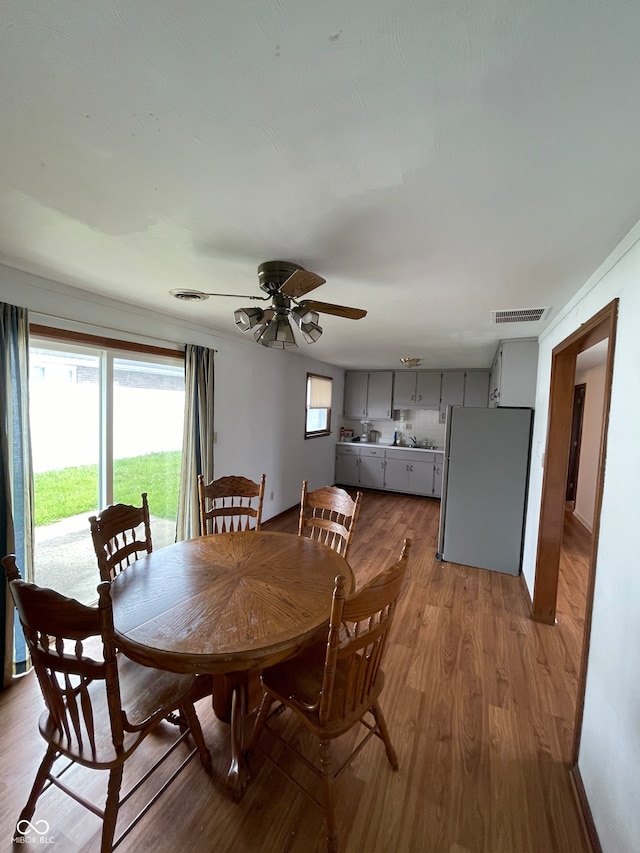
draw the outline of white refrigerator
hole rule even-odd
[[[517,575],[521,569],[524,527],[530,462],[533,410],[522,408],[478,408],[448,407],[437,559]]]

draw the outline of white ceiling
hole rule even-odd
[[[111,0],[107,2],[0,0],[0,262],[94,292],[190,319],[237,335],[232,315],[243,299],[212,298],[199,304],[180,304],[168,294],[173,287],[258,295],[256,265],[270,259],[292,260],[328,279],[312,297],[369,310],[360,322],[323,315],[324,336],[309,348],[302,340],[298,351],[343,366],[397,367],[401,356],[419,356],[426,367],[488,366],[499,338],[539,335],[544,323],[492,325],[491,310],[550,306],[549,322],[640,217],[640,49],[640,2],[586,3],[582,0],[339,0],[246,0],[221,4],[205,0]]]

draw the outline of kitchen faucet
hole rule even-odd
[[[416,436],[412,436],[408,438],[412,443],[415,448],[417,445],[417,438]]]

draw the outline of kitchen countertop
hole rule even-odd
[[[336,442],[340,445],[351,445],[363,447],[373,447],[397,450],[405,450],[418,451],[443,454],[443,448],[430,448],[409,446],[395,445],[388,444],[357,441],[351,441],[347,442]]]

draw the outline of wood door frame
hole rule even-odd
[[[532,614],[534,620],[553,625],[555,621],[560,554],[564,519],[566,484],[569,457],[574,386],[577,354],[608,338],[603,401],[603,417],[599,450],[591,550],[587,588],[583,647],[580,668],[574,733],[573,764],[577,762],[583,713],[587,664],[589,648],[604,476],[618,309],[617,297],[552,350],[552,359],[547,437],[544,465]]]

